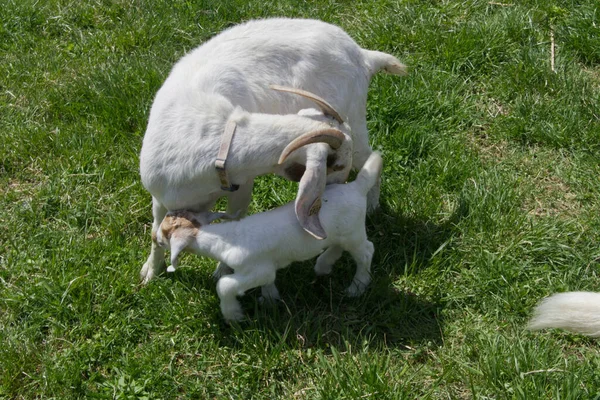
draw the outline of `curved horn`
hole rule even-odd
[[[338,112],[326,101],[322,98],[310,92],[304,90],[277,85],[270,85],[270,88],[274,90],[296,94],[309,99],[313,101],[318,104],[322,111],[327,115],[332,117],[341,124],[344,122],[342,118]]]
[[[340,131],[331,127],[330,129],[325,129],[309,132],[298,137],[288,144],[281,153],[278,164],[282,164],[291,153],[304,146],[315,143],[326,143],[334,150],[338,149],[346,138],[346,136]]]

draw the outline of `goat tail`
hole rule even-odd
[[[586,292],[567,292],[555,294],[541,301],[534,311],[534,315],[529,323],[527,328],[531,330],[537,330],[547,328],[561,328],[593,337],[600,337],[600,293]]]
[[[408,72],[407,67],[394,56],[383,52],[362,49],[367,65],[371,74],[371,76],[382,70],[393,75],[406,75]]]
[[[380,153],[376,152],[372,152],[367,160],[359,172],[354,182],[358,187],[359,191],[364,195],[376,184],[380,177],[382,169],[383,163]]]

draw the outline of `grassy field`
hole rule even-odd
[[[0,399],[77,398],[133,399],[210,398],[303,399],[414,398],[579,399],[600,397],[600,346],[597,341],[559,331],[529,332],[523,329],[536,301],[553,292],[571,290],[600,290],[600,12],[595,0],[579,1],[319,1],[61,1],[0,0],[0,393]],[[277,275],[283,302],[273,307],[258,304],[255,290],[242,299],[249,320],[233,328],[223,323],[212,278],[215,261],[186,255],[178,272],[141,287],[138,274],[150,248],[151,199],[138,180],[138,156],[152,99],[177,58],[225,28],[249,19],[270,16],[311,17],[341,25],[361,46],[393,53],[411,67],[409,77],[376,76],[369,91],[368,116],[372,144],[383,151],[385,164],[380,211],[368,218],[367,229],[375,248],[372,284],[363,297],[351,300],[342,294],[354,271],[351,259],[345,256],[329,278],[315,278],[310,263],[296,264]],[[264,210],[294,198],[295,184],[264,176],[256,187],[251,211]],[[553,32],[556,50],[552,72],[551,37]]]

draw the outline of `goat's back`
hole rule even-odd
[[[367,87],[372,74],[361,48],[339,27],[318,20],[276,18],[250,21],[224,31],[185,56],[176,64],[165,84],[188,90],[220,93],[247,111],[286,114],[314,106],[308,100],[289,94],[279,93],[269,89],[269,85],[274,84],[301,88],[322,96],[343,114],[350,114],[353,107],[365,107]]]
[[[315,20],[277,18],[252,21],[227,29],[188,54],[177,63],[156,95],[150,114],[140,156],[140,171],[144,185],[164,206],[168,201],[164,196],[169,195],[174,198],[172,206],[187,207],[187,198],[193,198],[197,191],[191,188],[212,185],[218,191],[218,181],[215,174],[203,174],[213,165],[206,161],[206,154],[216,154],[226,121],[239,105],[244,111],[272,114],[295,114],[301,109],[315,107],[312,102],[300,96],[268,89],[271,84],[300,88],[316,94],[327,100],[358,133],[365,123],[367,91],[371,75],[393,57],[363,50],[339,27]],[[198,181],[197,176],[210,177],[210,182]]]

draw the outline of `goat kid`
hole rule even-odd
[[[252,215],[241,220],[208,225],[213,218],[206,218],[206,213],[198,215],[187,211],[169,212],[163,221],[157,234],[157,241],[162,247],[170,248],[172,267],[176,267],[179,254],[185,251],[214,258],[226,264],[233,270],[232,274],[222,276],[216,285],[222,313],[227,321],[235,321],[243,318],[242,308],[236,297],[242,295],[249,289],[262,286],[262,296],[267,299],[279,299],[279,294],[274,284],[276,271],[296,261],[303,261],[319,255],[314,268],[317,275],[329,274],[344,250],[351,254],[357,266],[353,281],[346,291],[349,296],[361,295],[370,282],[371,261],[374,250],[373,244],[367,239],[365,223],[367,193],[379,180],[382,167],[382,158],[377,152],[373,152],[353,183],[328,185],[321,199],[320,220],[327,235],[326,239],[318,240],[302,229],[296,221],[293,202],[269,211]]]
[[[367,91],[371,77],[380,70],[397,75],[406,74],[406,67],[392,55],[360,48],[340,27],[314,20],[275,18],[248,22],[226,30],[183,57],[175,66],[157,94],[153,104],[140,156],[140,170],[142,182],[153,198],[153,239],[167,211],[181,209],[209,212],[219,197],[228,196],[227,213],[246,212],[251,196],[254,177],[270,172],[295,180],[301,179],[296,204],[296,213],[302,226],[317,237],[324,237],[315,208],[325,183],[341,183],[346,179],[350,161],[355,169],[360,169],[372,151],[369,143],[366,120]],[[354,140],[345,142],[335,151],[323,145],[313,144],[298,152],[285,165],[278,165],[277,158],[289,141],[311,130],[330,129],[337,129]],[[236,121],[238,125],[231,147],[231,160],[226,161],[231,183],[240,186],[236,192],[223,191],[213,166],[227,121]],[[140,273],[143,282],[148,282],[164,268],[164,251],[153,240],[151,252]],[[368,202],[370,210],[378,205],[379,182],[369,192]],[[316,99],[320,110],[310,109]],[[286,89],[280,85],[291,86],[296,89]],[[281,114],[268,116],[260,113]]]

